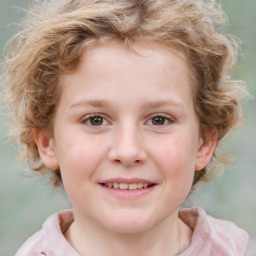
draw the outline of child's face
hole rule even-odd
[[[78,68],[73,74],[62,76],[60,83],[63,88],[60,102],[57,109],[54,127],[54,138],[44,139],[43,145],[39,146],[42,159],[48,167],[53,168],[60,167],[63,183],[72,203],[76,221],[81,223],[86,222],[108,230],[131,233],[145,231],[155,227],[164,220],[168,221],[177,217],[177,210],[190,191],[195,170],[200,170],[209,162],[212,152],[213,145],[205,144],[200,136],[199,129],[199,121],[193,106],[192,89],[190,76],[185,57],[181,52],[156,44],[146,44],[136,45],[137,49],[143,56],[138,55],[118,43],[103,45],[88,49]],[[143,184],[146,188],[140,188]]]

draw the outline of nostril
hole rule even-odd
[[[109,153],[108,157],[110,161],[114,164],[121,164],[126,166],[130,166],[134,165],[137,166],[142,164],[146,161],[147,157],[147,155],[145,152],[141,152],[129,150],[127,149],[126,151],[116,150],[111,150]]]

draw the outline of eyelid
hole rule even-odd
[[[163,117],[167,119],[169,119],[174,120],[174,116],[173,118],[170,114],[160,113],[155,113],[151,115],[150,118],[159,117],[157,116]]]
[[[171,123],[175,121],[175,118],[168,114],[160,113],[156,113],[151,115],[150,114],[149,118],[148,118],[146,123],[147,123],[151,120],[156,117],[160,117],[164,118]],[[166,125],[161,125],[164,126]],[[161,126],[160,124],[159,126]]]
[[[81,124],[85,124],[87,123],[86,122],[90,120],[90,118],[96,117],[100,117],[104,119],[107,123],[107,124],[103,124],[98,126],[90,125],[92,124],[87,124],[90,128],[91,127],[99,128],[108,124],[110,123],[106,117],[105,118],[104,114],[100,113],[91,113],[93,114],[89,114],[82,117],[80,121]]]

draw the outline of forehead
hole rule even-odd
[[[81,89],[81,93],[84,92],[87,94],[97,89],[101,93],[106,90],[106,94],[111,93],[112,97],[116,93],[121,90],[125,93],[141,94],[145,97],[154,98],[156,95],[149,89],[154,87],[157,94],[165,94],[165,91],[170,93],[170,86],[175,87],[182,87],[182,84],[188,84],[190,97],[191,97],[191,88],[190,69],[187,62],[186,56],[181,50],[158,43],[152,42],[140,42],[134,43],[131,48],[121,42],[113,41],[115,42],[94,45],[87,48],[84,53],[77,68],[70,74],[61,76],[61,85],[64,87],[71,87],[76,91]],[[69,88],[69,95],[73,91]],[[136,87],[134,91],[134,86]]]
[[[87,62],[92,68],[94,63],[98,66],[104,59],[106,60],[108,59],[112,62],[108,62],[108,64],[114,62],[125,65],[125,63],[133,62],[138,64],[145,65],[145,58],[148,66],[154,65],[161,66],[169,65],[176,61],[177,62],[182,63],[185,69],[189,70],[188,64],[186,56],[182,50],[177,48],[178,47],[163,45],[165,44],[155,42],[147,41],[141,41],[133,43],[128,45],[123,42],[115,41],[107,43],[102,43],[96,44],[87,48],[86,49],[78,67],[81,67],[81,63]]]
[[[186,56],[183,50],[173,46],[168,46],[162,43],[150,41],[138,41],[128,45],[121,41],[114,40],[114,41],[102,43],[95,43],[92,45],[85,48],[84,53],[79,62],[76,68],[72,73],[85,72],[85,68],[88,74],[95,69],[113,69],[113,70],[117,69],[115,65],[122,66],[124,72],[129,72],[129,66],[137,65],[135,66],[140,67],[136,70],[143,75],[145,69],[154,69],[154,67],[163,72],[166,71],[166,67],[169,67],[172,71],[174,73],[178,66],[183,68],[184,76],[188,76],[192,82],[192,72]],[[60,77],[67,79],[67,76],[64,75]],[[106,72],[105,76],[109,75]]]

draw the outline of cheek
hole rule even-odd
[[[179,182],[182,180],[190,182],[193,176],[195,170],[196,152],[196,147],[193,139],[185,134],[181,134],[179,137],[177,133],[175,136],[171,136],[162,142],[156,149],[151,148],[155,153],[154,157],[155,161],[159,167],[162,172],[174,181]]]
[[[92,175],[94,171],[101,162],[105,156],[106,148],[105,144],[99,139],[95,139],[89,138],[85,136],[78,136],[74,135],[62,140],[62,144],[58,145],[59,149],[57,149],[60,168],[63,176],[71,176],[72,174],[72,179],[78,179],[82,176],[88,176]]]
[[[104,151],[104,144],[98,140],[84,139],[77,139],[73,137],[73,138],[66,139],[61,148],[63,150],[59,150],[59,163],[64,187],[72,202],[78,202],[83,203],[79,200],[85,200],[81,195],[87,194],[89,199],[91,197],[92,185],[95,181],[94,176],[98,167],[102,162],[105,156]]]
[[[193,139],[185,134],[183,134],[179,136],[177,135],[171,136],[167,138],[165,142],[161,143],[160,147],[159,148],[160,151],[163,156],[171,161],[176,160],[172,163],[175,164],[177,161],[177,164],[182,162],[185,164],[187,161],[195,159],[196,153],[196,145]]]

